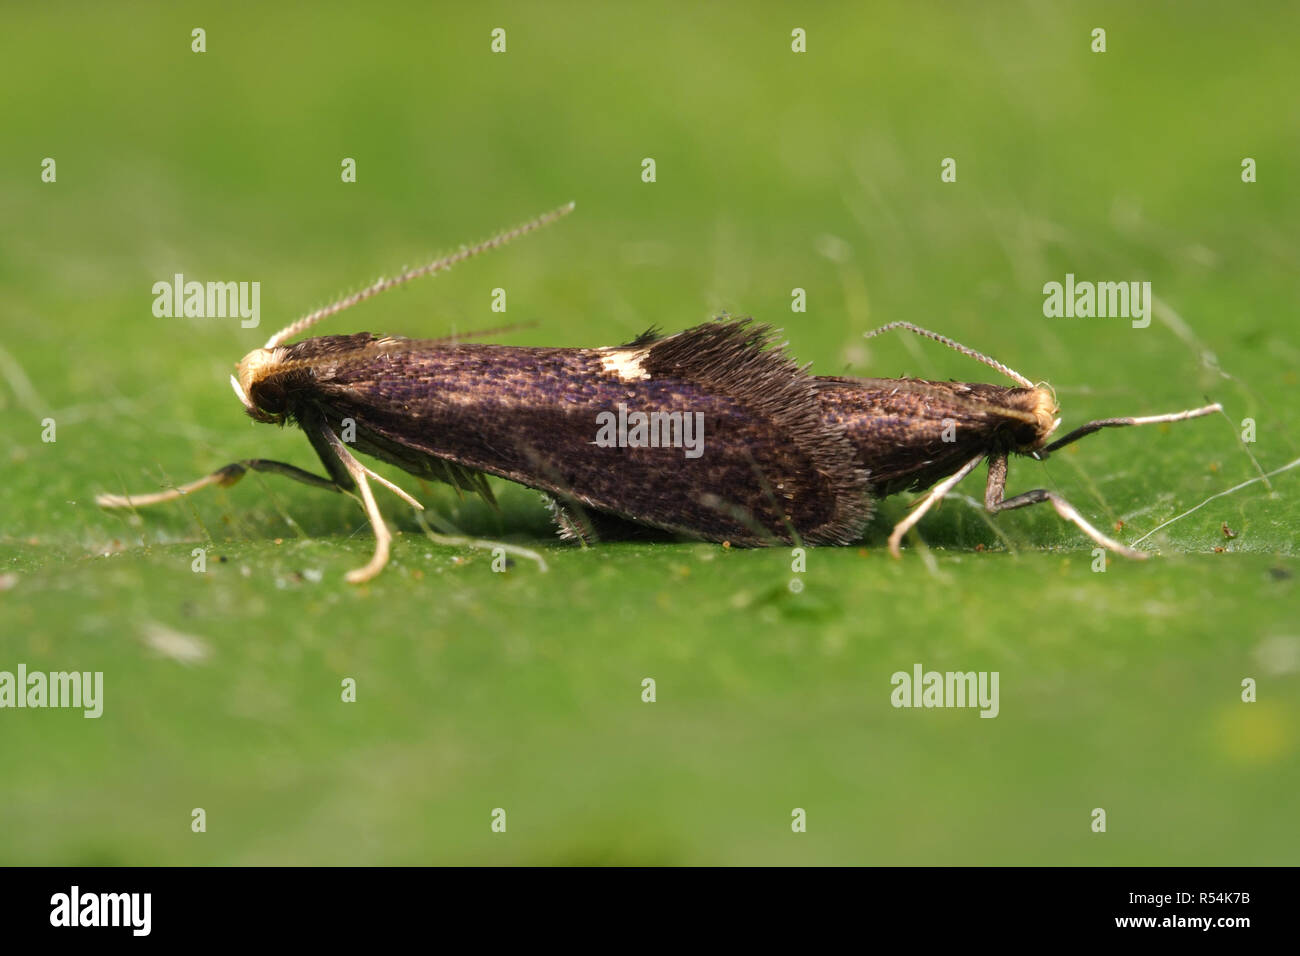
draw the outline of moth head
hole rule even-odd
[[[1033,438],[1016,448],[1019,453],[1031,453],[1043,447],[1050,436],[1060,425],[1059,410],[1054,392],[1049,385],[1043,383],[1034,387],[1028,394],[1028,410],[1032,418]]]
[[[250,417],[260,422],[280,424],[286,419],[286,410],[283,400],[284,394],[282,389],[266,387],[269,379],[281,372],[285,353],[283,348],[259,348],[250,352],[238,363],[236,374],[231,376],[232,387]]]

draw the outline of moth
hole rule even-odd
[[[418,500],[359,461],[356,452],[393,464],[409,474],[491,497],[489,474],[536,489],[547,495],[562,537],[592,540],[649,530],[747,546],[778,544],[843,545],[861,539],[875,499],[899,492],[931,489],[889,535],[889,550],[898,558],[903,535],[958,482],[987,459],[986,509],[993,513],[1045,502],[1097,544],[1133,559],[1147,557],[1101,533],[1057,493],[1043,488],[1004,498],[1009,455],[1039,458],[1103,428],[1181,421],[1221,410],[1217,404],[1166,415],[1101,419],[1048,443],[1060,423],[1054,392],[972,349],[909,323],[896,321],[866,335],[900,328],[936,340],[1010,377],[1016,386],[922,380],[815,376],[791,358],[768,327],[726,317],[667,336],[652,330],[623,345],[601,348],[535,348],[358,333],[290,340],[323,319],[404,282],[446,269],[552,222],[574,209],[571,203],[510,231],[364,289],[289,324],[240,361],[230,382],[246,413],[258,422],[301,427],[320,459],[324,475],[265,458],[237,461],[191,483],[152,494],[97,496],[106,509],[168,502],[210,485],[232,485],[251,469],[357,497],[373,530],[376,546],[369,562],[345,575],[354,584],[372,579],[387,563],[392,538],[371,489],[372,480],[420,510]]]

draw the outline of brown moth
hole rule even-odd
[[[1142,417],[1116,417],[1087,422],[1051,444],[1047,441],[1060,425],[1055,395],[1049,387],[1035,384],[1003,364],[936,333],[905,322],[894,322],[866,334],[868,338],[893,329],[902,329],[930,338],[988,365],[1018,383],[1017,387],[912,379],[819,378],[819,392],[827,420],[844,425],[861,461],[870,463],[872,493],[881,497],[901,491],[919,491],[934,486],[906,518],[896,525],[889,538],[890,552],[898,558],[901,539],[934,504],[983,461],[989,461],[984,505],[991,514],[1046,502],[1100,546],[1135,560],[1149,556],[1113,540],[1091,525],[1068,501],[1048,489],[1036,489],[1005,499],[1008,456],[1015,453],[1043,461],[1054,451],[1104,428],[1177,422],[1222,411],[1218,403],[1174,413]]]
[[[1054,394],[981,354],[907,323],[893,323],[870,334],[900,327],[935,339],[1013,378],[1017,387],[902,379],[815,377],[785,354],[766,327],[726,317],[667,337],[651,331],[624,345],[604,348],[527,348],[357,333],[287,341],[322,319],[413,278],[439,271],[553,221],[573,209],[570,204],[516,229],[363,290],[287,326],[239,362],[231,383],[247,414],[259,422],[300,426],[323,462],[324,477],[282,462],[254,459],[233,463],[189,484],[153,494],[98,496],[103,507],[131,507],[169,501],[211,484],[231,485],[252,469],[358,497],[377,540],[371,561],[346,575],[352,583],[369,580],[387,564],[391,537],[369,485],[372,478],[419,510],[421,503],[359,461],[352,450],[378,458],[421,478],[441,481],[491,497],[486,474],[514,481],[547,494],[564,537],[598,538],[641,528],[752,547],[778,543],[847,544],[862,536],[874,497],[935,486],[891,534],[888,546],[897,557],[901,538],[935,502],[986,458],[990,462],[986,505],[992,513],[1046,501],[1097,543],[1132,558],[1146,557],[1100,533],[1060,496],[1042,489],[1003,499],[1009,454],[1041,457],[1100,428],[1182,420],[1218,411],[1217,404],[1161,417],[1107,419],[1090,423],[1048,445],[1058,423]]]

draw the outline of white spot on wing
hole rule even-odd
[[[600,360],[604,370],[616,376],[622,381],[642,381],[650,377],[642,364],[648,351],[644,349],[623,349],[615,348],[601,350]]]

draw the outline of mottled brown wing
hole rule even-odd
[[[428,474],[432,460],[509,479],[587,508],[674,532],[751,546],[799,538],[809,543],[846,543],[859,537],[869,513],[866,479],[842,427],[824,418],[816,381],[773,344],[769,330],[740,321],[719,321],[657,340],[641,339],[617,349],[566,349],[434,344],[360,336],[322,337],[289,348],[297,380],[280,384],[290,405],[312,404],[337,430],[347,418],[356,422],[356,447],[418,474]],[[602,424],[621,407],[630,412],[702,415],[703,439],[695,458],[682,447],[602,447],[596,443]]]

